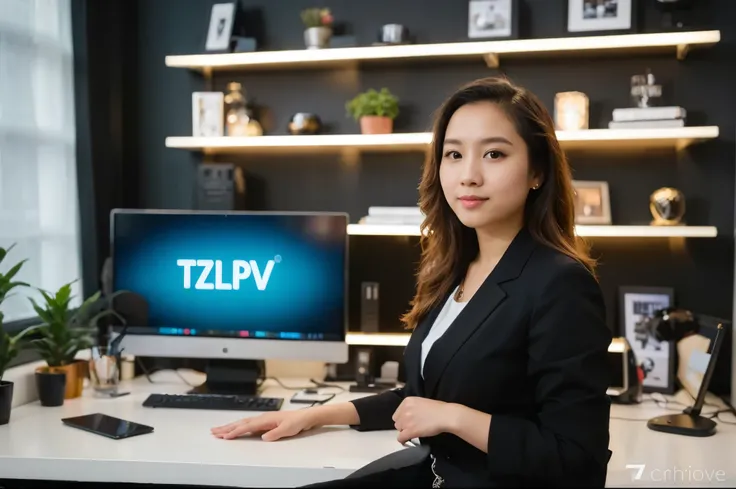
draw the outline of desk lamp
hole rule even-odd
[[[647,424],[648,428],[657,431],[689,436],[704,437],[715,434],[716,428],[716,422],[700,415],[705,399],[725,332],[723,322],[716,320],[714,329],[715,335],[711,338],[708,364],[703,374],[694,404],[684,409],[682,413],[660,416],[650,419]],[[685,309],[667,308],[657,312],[653,318],[648,321],[646,327],[657,340],[678,342],[684,338],[699,333],[703,330],[704,316],[699,316]]]

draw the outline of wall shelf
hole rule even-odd
[[[641,226],[597,225],[578,225],[575,230],[579,236],[592,237],[654,238],[662,237],[669,238],[713,238],[717,237],[717,228],[713,226],[651,226],[645,225]],[[348,235],[398,236],[420,236],[419,226],[409,225],[349,224],[348,229]]]
[[[202,152],[207,154],[230,153],[266,153],[315,152],[335,150],[408,151],[424,151],[431,141],[432,135],[428,133],[398,133],[379,135],[345,134],[325,135],[282,135],[247,137],[213,137],[209,138],[189,137],[166,137],[166,147]],[[681,149],[695,143],[717,138],[720,130],[717,126],[697,126],[693,127],[650,129],[595,129],[576,131],[557,131],[558,140],[565,149],[639,149],[670,148]]]
[[[480,59],[490,67],[498,67],[501,59],[553,57],[563,55],[583,56],[611,54],[628,54],[671,53],[681,60],[693,49],[711,47],[720,41],[721,37],[719,30],[699,31],[570,37],[559,38],[464,42],[335,48],[312,50],[303,49],[215,54],[167,55],[165,61],[167,67],[190,69],[208,74],[216,70],[260,70],[318,68],[326,68],[344,65],[350,66],[360,62],[376,62],[443,59],[449,60]]]

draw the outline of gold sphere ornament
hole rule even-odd
[[[676,225],[680,223],[685,213],[685,198],[683,193],[677,189],[669,187],[664,187],[654,191],[650,196],[650,211],[654,219],[651,225]]]

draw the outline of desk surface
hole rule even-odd
[[[0,427],[0,478],[27,479],[265,487],[290,487],[343,477],[371,461],[401,448],[393,431],[359,433],[347,427],[328,427],[276,442],[264,442],[258,439],[219,440],[210,434],[210,427],[258,413],[142,408],[141,403],[152,392],[183,393],[190,388],[174,371],[156,373],[151,384],[144,377],[123,384],[123,389],[133,391],[130,395],[115,399],[99,399],[86,392],[82,398],[68,401],[59,408],[45,408],[35,402],[13,409],[10,424]],[[736,444],[736,426],[719,423],[716,436],[701,439],[658,433],[645,428],[646,419],[670,411],[651,402],[637,406],[613,406],[611,425],[611,448],[613,455],[609,465],[608,486],[643,486],[686,484],[732,487],[736,484],[736,460],[730,449]],[[98,412],[153,426],[155,433],[116,441],[62,425],[60,418]],[[304,406],[287,402],[293,393],[269,381],[263,395],[286,398],[284,409],[299,409]],[[348,400],[361,395],[343,392],[331,402]],[[627,464],[643,465],[639,480],[633,479],[638,468],[626,468]],[[284,380],[287,385],[306,385],[298,380]],[[202,378],[185,375],[191,384]],[[724,420],[734,422],[733,415],[725,414]],[[641,421],[620,420],[615,418],[633,418]]]

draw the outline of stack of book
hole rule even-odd
[[[361,218],[359,224],[372,225],[420,225],[424,220],[424,216],[421,212],[418,206],[414,207],[387,207],[371,206],[368,211],[368,215]]]
[[[609,129],[629,129],[652,128],[672,128],[685,126],[686,111],[684,108],[676,106],[662,106],[658,107],[650,107],[618,108],[613,110],[613,119],[609,124]]]

